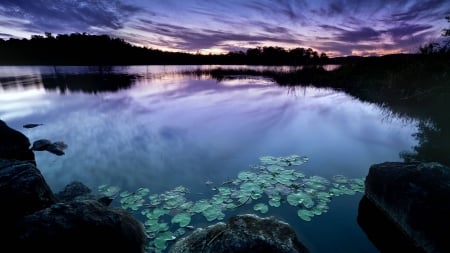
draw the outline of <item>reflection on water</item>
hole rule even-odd
[[[400,161],[399,152],[410,150],[416,144],[411,135],[417,131],[415,121],[390,117],[375,105],[362,102],[343,93],[332,90],[307,87],[292,89],[277,86],[269,80],[261,78],[218,81],[202,77],[183,76],[175,73],[181,70],[194,69],[199,66],[132,66],[99,70],[71,67],[16,67],[9,69],[0,68],[0,118],[14,128],[19,129],[33,141],[42,138],[68,143],[64,156],[55,156],[46,152],[35,152],[38,166],[53,190],[57,191],[73,180],[80,180],[95,190],[99,184],[113,185],[132,191],[144,186],[157,194],[184,185],[200,198],[211,189],[205,182],[210,181],[218,184],[233,178],[263,155],[283,156],[294,154],[310,157],[310,161],[302,166],[304,173],[329,178],[337,174],[355,178],[366,177],[370,164],[388,161]],[[299,221],[297,215],[281,211],[270,212],[266,215],[277,215],[290,222],[313,252],[327,252],[339,245],[339,252],[377,252],[355,222],[360,194],[331,202],[328,213],[308,222]],[[20,128],[25,123],[44,123],[40,127],[29,129]]]

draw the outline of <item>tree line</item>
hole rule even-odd
[[[11,38],[7,40],[0,39],[0,64],[7,65],[23,64],[38,65],[113,65],[146,64],[236,64],[261,65],[292,65],[315,64],[325,64],[329,57],[324,53],[319,53],[310,48],[297,48],[288,50],[280,47],[259,47],[237,52],[230,52],[226,54],[211,54],[207,55],[176,52],[169,52],[150,48],[135,46],[119,38],[114,38],[107,35],[94,35],[83,33],[59,34],[55,36],[50,33],[43,35],[34,35],[29,39],[21,39]]]

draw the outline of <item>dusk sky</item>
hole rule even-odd
[[[441,39],[442,29],[449,28],[444,16],[450,15],[450,0],[347,0],[317,0],[313,1],[299,0],[124,0],[0,0],[0,38],[29,38],[33,35],[44,35],[45,31],[55,35],[72,33],[105,34],[123,39],[135,45],[171,51],[214,53],[242,50],[259,46],[278,46],[286,48],[309,47],[332,56],[357,55],[377,55],[406,52],[416,52],[420,45]]]

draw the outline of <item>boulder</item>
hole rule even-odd
[[[14,222],[21,217],[50,206],[56,202],[56,198],[40,172],[33,163],[15,160],[10,160],[0,159],[0,201],[2,204],[2,208],[0,208],[0,218],[2,226],[6,223]]]
[[[423,249],[419,248],[413,240],[400,229],[398,227],[392,220],[388,218],[384,212],[377,207],[364,195],[359,204],[358,211],[357,221],[359,225],[376,248],[381,252],[385,253],[394,252],[421,253],[425,253]]]
[[[412,240],[417,248],[429,253],[450,252],[450,241],[448,238],[448,228],[450,228],[450,168],[438,163],[427,163],[413,162],[409,163],[391,162],[376,164],[370,167],[368,175],[365,182],[365,195],[370,202],[377,208],[406,235]]]
[[[8,126],[4,121],[0,120],[0,158],[7,159],[19,160],[23,161],[27,161],[36,165],[35,160],[34,153],[30,149],[30,143],[28,138],[20,132],[13,129]]]
[[[205,228],[198,228],[188,236],[177,241],[170,249],[169,253],[195,253],[199,252],[206,253],[242,253],[246,252],[273,253],[303,253],[308,252],[307,248],[298,240],[293,229],[286,223],[273,217],[263,218],[250,214],[232,216],[227,223],[220,222]]]
[[[101,203],[95,200],[76,200],[68,202],[58,203],[47,208],[24,217],[16,226],[17,243],[15,248],[20,252],[118,252],[143,253],[146,240],[146,236],[143,225],[127,212],[124,209],[107,207]]]

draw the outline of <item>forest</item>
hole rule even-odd
[[[29,39],[21,39],[11,38],[7,40],[0,39],[0,65],[144,65],[170,65],[174,64],[181,65],[215,64],[278,65],[326,64],[329,58],[325,53],[320,53],[310,48],[296,48],[288,50],[280,47],[259,47],[237,52],[231,52],[224,54],[211,54],[207,55],[164,51],[150,48],[135,46],[119,38],[114,38],[107,35],[93,35],[84,33],[59,34],[54,37],[50,32],[43,35],[34,35]]]

